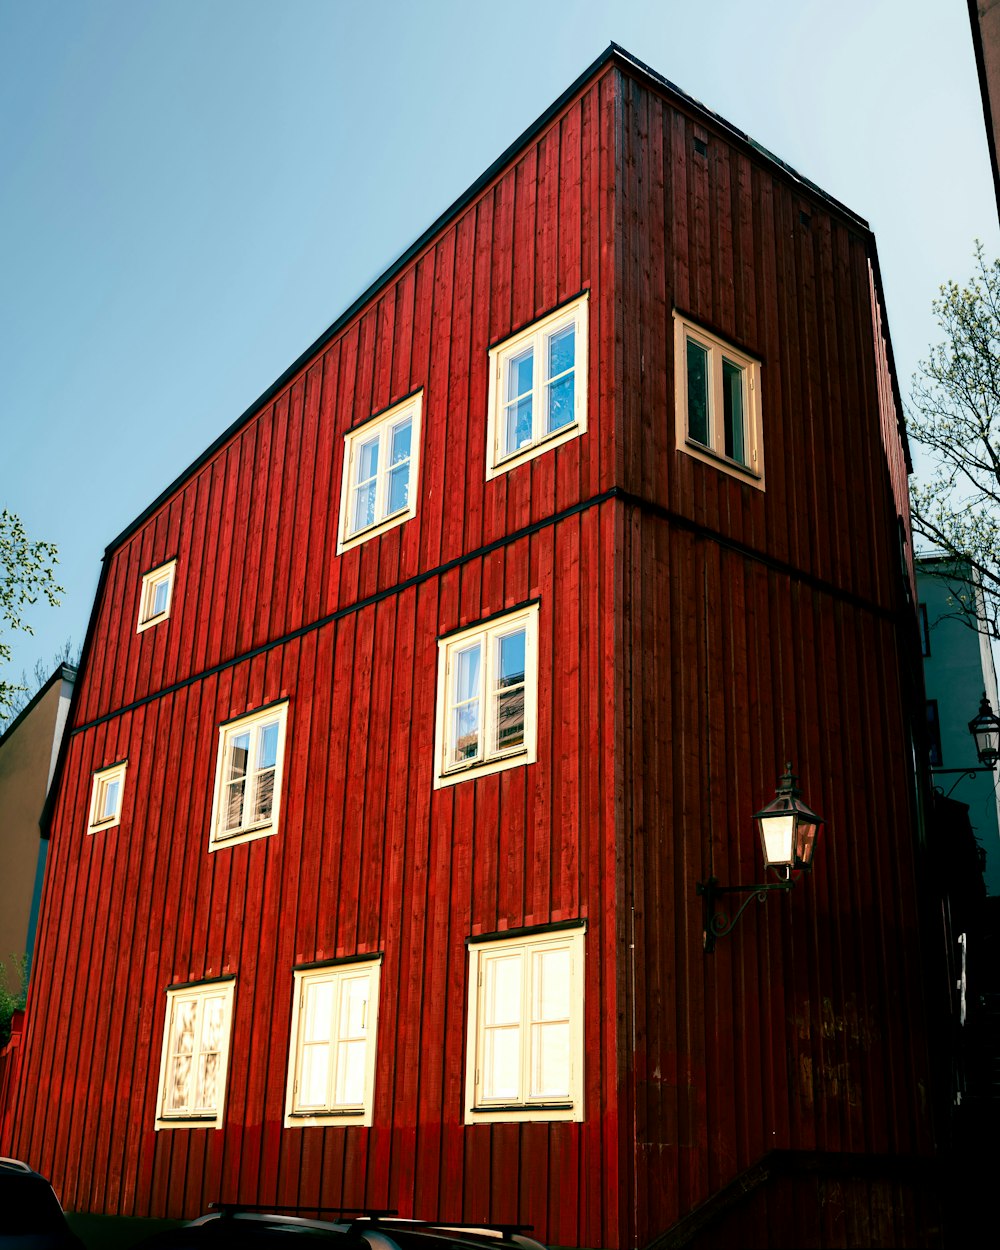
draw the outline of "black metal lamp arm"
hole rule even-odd
[[[727,936],[733,929],[745,910],[754,899],[763,903],[768,893],[774,891],[787,891],[793,888],[793,879],[757,884],[721,886],[716,878],[710,876],[707,881],[695,883],[697,894],[705,898],[704,950],[707,954],[714,952],[717,938]],[[716,908],[717,896],[729,893],[744,893],[749,895],[730,918],[725,912]]]

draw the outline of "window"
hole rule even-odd
[[[346,434],[338,548],[339,553],[416,515],[416,505],[422,401],[423,394],[419,393]]]
[[[363,961],[355,960],[295,971],[289,1078],[285,1127],[313,1124],[372,1124],[380,964],[381,956]]]
[[[760,367],[759,362],[674,312],[675,336],[676,422],[677,445],[684,452],[713,465],[760,489],[764,486],[763,457],[760,436]]]
[[[278,826],[287,702],[269,707],[221,726],[209,850],[275,833]]]
[[[928,762],[931,767],[941,767],[943,763],[943,758],[941,732],[938,704],[938,700],[927,700],[926,705],[926,718],[928,737]]]
[[[584,929],[582,925],[569,929],[536,931],[514,937],[470,940],[470,996],[468,1030],[466,1096],[466,1124],[486,1120],[583,1120],[583,1067]]]
[[[126,771],[127,761],[123,761],[94,773],[93,779],[90,812],[87,832],[90,834],[119,825],[121,820],[122,798]]]
[[[166,1013],[155,1129],[178,1127],[221,1127],[226,1083],[235,978],[167,989]]]
[[[585,432],[587,417],[587,298],[586,294],[491,349],[488,417],[487,480],[526,460]]]
[[[169,617],[176,558],[150,571],[143,576],[141,585],[139,614],[137,626],[138,633],[158,624]]]
[[[929,632],[929,624],[926,604],[920,603],[918,606],[918,620],[921,649],[921,653],[923,657],[930,657],[931,651]]]
[[[452,784],[472,774],[479,775],[534,761],[536,748],[536,719],[538,604],[533,605],[439,640],[439,660],[436,739],[438,752],[435,787]]]

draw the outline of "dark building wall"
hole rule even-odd
[[[775,1149],[888,1155],[927,1152],[932,1147],[923,991],[916,947],[915,816],[908,744],[919,703],[914,692],[906,467],[871,236],[862,224],[767,164],[744,143],[635,79],[624,79],[618,287],[626,315],[622,338],[623,480],[630,492],[623,523],[619,758],[626,885],[624,912],[632,917],[635,959],[623,979],[632,1034],[637,1244],[643,1245]],[[764,490],[684,452],[675,432],[674,308],[760,359]],[[713,875],[728,884],[764,880],[753,813],[769,801],[786,759],[794,761],[805,797],[829,822],[813,874],[788,895],[755,904],[711,957],[702,953],[703,908],[694,884]],[[779,1219],[767,1244],[795,1244]],[[898,517],[907,540],[901,564]]]

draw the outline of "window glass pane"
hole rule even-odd
[[[488,1028],[484,1040],[483,1077],[483,1096],[487,1099],[517,1099],[521,1097],[520,1082],[520,1027]]]
[[[477,757],[479,749],[479,700],[476,699],[455,709],[454,716],[452,740],[453,748],[453,762],[459,762]]]
[[[568,1097],[570,1082],[570,1032],[568,1022],[536,1025],[532,1029],[532,1087],[530,1092],[533,1097]]]
[[[238,829],[242,824],[243,803],[245,784],[244,780],[239,779],[227,785],[225,792],[223,823],[223,830],[229,830]]]
[[[375,478],[377,473],[378,461],[379,440],[377,437],[359,445],[356,455],[356,483],[362,483]]]
[[[410,469],[409,461],[407,461],[390,471],[389,478],[387,501],[387,514],[392,514],[404,509],[408,506],[409,483]]]
[[[746,463],[744,409],[744,369],[723,358],[723,394],[724,416],[725,455],[745,465]]]
[[[321,1044],[306,1044],[303,1049],[301,1070],[297,1100],[297,1106],[314,1108],[326,1106],[328,1094],[329,1074],[329,1045],[325,1042]]]
[[[273,805],[275,770],[270,769],[259,772],[254,778],[254,798],[250,822],[255,824],[265,822],[271,818]]]
[[[687,339],[687,380],[688,434],[694,440],[708,446],[709,442],[708,369],[708,351],[692,340]]]
[[[525,671],[525,644],[526,630],[520,629],[515,632],[503,636],[498,639],[498,685],[503,686],[523,682]]]
[[[339,1033],[341,1038],[356,1038],[364,1035],[368,992],[368,977],[352,977],[342,983],[340,1024]]]
[[[99,819],[104,820],[113,818],[117,810],[118,798],[120,787],[120,780],[116,778],[107,783],[104,787],[103,804],[99,813]]]
[[[503,956],[491,956],[486,959],[485,1016],[487,1025],[519,1023],[521,1015],[522,999],[521,991],[522,957],[520,953]]]
[[[412,420],[408,419],[394,427],[392,431],[391,442],[390,465],[396,465],[405,460],[409,459],[411,444]]]
[[[532,427],[533,413],[532,397],[529,392],[528,396],[508,405],[506,409],[503,454],[511,454],[532,441],[533,433]]]
[[[312,982],[306,986],[304,1011],[305,1015],[305,1039],[307,1043],[330,1040],[331,1033],[333,998],[333,982]]]
[[[179,1054],[191,1054],[194,1048],[196,1005],[193,1000],[182,1000],[175,1006],[174,1023],[174,1043],[173,1050]]]
[[[199,1109],[214,1109],[218,1104],[218,1079],[220,1067],[220,1056],[214,1052],[200,1055],[198,1088],[194,1105]]]
[[[162,614],[166,611],[169,587],[169,579],[163,579],[156,584],[153,593],[153,598],[151,615],[156,616]]]
[[[339,1047],[337,1078],[336,1103],[340,1106],[356,1106],[364,1103],[365,1081],[365,1041],[342,1042]]]
[[[549,353],[548,366],[548,378],[552,379],[574,367],[575,359],[575,327],[571,325],[553,334],[548,340]]]
[[[167,1102],[167,1110],[179,1110],[185,1108],[188,1104],[188,1095],[191,1073],[191,1056],[183,1055],[173,1059],[171,1066],[171,1072]]]
[[[276,764],[279,729],[279,722],[275,720],[260,727],[257,755],[257,768],[272,768]]]
[[[357,488],[354,493],[354,504],[352,509],[351,528],[352,533],[374,524],[375,520],[375,509],[376,487],[375,480]]]
[[[548,386],[548,432],[553,432],[575,421],[574,396],[574,374],[569,374]]]
[[[505,398],[509,402],[530,393],[533,387],[533,348],[529,348],[513,358],[508,362],[508,384]]]
[[[206,1000],[204,1004],[201,1049],[205,1051],[218,1051],[221,1046],[223,1027],[225,1016],[225,1000],[220,997],[214,997]]]
[[[533,995],[532,1018],[538,1020],[568,1019],[570,1012],[570,981],[571,967],[569,950],[536,951],[533,955],[533,970],[532,989]]]
[[[229,755],[228,780],[235,780],[246,775],[250,743],[250,732],[247,730],[229,737]]]
[[[478,642],[458,652],[455,659],[455,702],[463,702],[477,695],[479,690],[479,681],[481,654],[481,646]]]

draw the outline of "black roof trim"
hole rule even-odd
[[[64,679],[70,683],[74,683],[77,675],[77,668],[67,664],[60,664],[39,690],[35,694],[8,727],[0,736],[0,748],[30,714],[51,688],[57,680]]]
[[[677,101],[701,114],[753,153],[779,168],[787,176],[799,183],[852,223],[870,234],[869,223],[802,175],[767,149],[617,44],[612,42],[539,117],[520,134],[487,169],[394,260],[286,370],[127,526],[106,547],[105,556],[110,555],[167,502],[176,491],[232,438],[237,431],[273,399],[331,339],[453,219],[471,203],[521,149],[527,146],[586,84],[612,62],[675,97]]]
[[[986,136],[998,209],[1000,214],[1000,171],[995,139],[993,109],[987,76],[977,0],[968,0],[968,6],[973,47],[976,64],[983,110]]]

